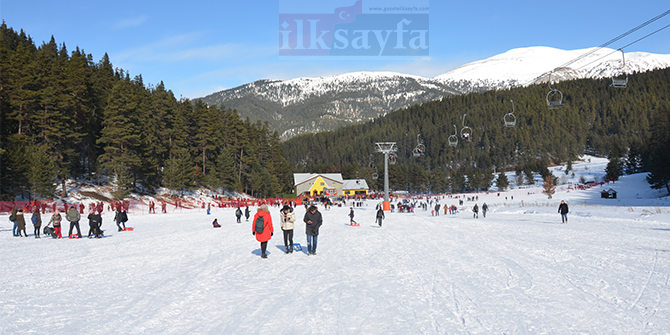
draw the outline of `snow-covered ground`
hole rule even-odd
[[[0,217],[0,333],[75,334],[476,334],[642,334],[670,334],[670,201],[649,190],[643,175],[632,175],[610,185],[577,191],[562,186],[550,201],[538,187],[491,194],[479,193],[477,203],[490,205],[486,218],[473,219],[470,209],[476,201],[466,201],[457,214],[432,217],[429,210],[412,213],[388,213],[382,229],[374,224],[375,202],[354,210],[360,227],[348,226],[348,207],[321,210],[324,217],[316,256],[307,256],[306,251],[285,255],[276,208],[272,208],[275,234],[269,245],[269,259],[260,259],[259,245],[251,233],[251,222],[236,223],[232,209],[214,209],[211,216],[200,209],[148,215],[137,211],[129,217],[133,232],[115,232],[112,213],[104,213],[105,239],[55,240],[48,238],[26,238],[13,238],[7,214]],[[575,165],[575,170],[600,176],[602,161]],[[569,224],[561,224],[557,209],[561,199],[570,204]],[[600,190],[611,187],[619,191],[618,199],[600,199]],[[295,242],[306,246],[303,222],[296,225]],[[457,199],[443,198],[440,204],[458,204]],[[223,225],[220,229],[211,228],[214,217]],[[303,218],[304,207],[297,207],[298,222]]]

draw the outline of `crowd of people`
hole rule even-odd
[[[42,216],[44,208],[41,206],[32,206],[33,211],[30,219],[34,229],[33,235],[36,239],[40,238],[44,234],[49,235],[53,238],[58,239],[62,239],[62,230],[63,218],[59,208],[55,207],[51,216],[46,226],[42,229]],[[81,227],[80,228],[81,214],[85,208],[84,204],[74,205],[65,204],[65,218],[69,223],[69,231],[67,237],[72,238],[82,238]],[[102,212],[104,207],[92,203],[87,217],[89,225],[88,238],[100,238],[104,236],[102,228]],[[13,225],[13,236],[18,237],[29,237],[26,228],[26,219],[25,210],[15,205],[12,210],[9,218]],[[128,219],[126,208],[120,205],[116,207],[114,220],[119,231],[125,230]]]

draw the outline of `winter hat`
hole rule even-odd
[[[284,205],[281,210],[282,212],[288,210],[290,210],[290,207],[288,205]]]

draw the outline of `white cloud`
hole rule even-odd
[[[142,15],[142,16],[120,20],[113,24],[112,28],[115,30],[121,30],[129,28],[137,27],[143,24],[147,19],[146,15]]]

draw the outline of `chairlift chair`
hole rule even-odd
[[[393,165],[394,164],[396,163],[396,158],[394,154],[389,154],[389,164]]]
[[[557,109],[564,106],[563,99],[563,95],[561,91],[555,88],[551,88],[551,75],[553,72],[549,74],[549,77],[548,84],[550,91],[547,93],[546,98],[546,102],[549,109]]]
[[[463,120],[462,125],[463,123],[463,127],[461,130],[461,138],[467,141],[469,141],[472,133],[472,129],[469,127],[465,125],[464,120],[465,122],[465,116],[468,114],[464,114],[463,116]]]
[[[372,179],[377,180],[379,177],[377,173],[376,172],[372,174]]]
[[[628,75],[625,70],[625,57],[624,53],[622,49],[618,49],[621,51],[622,55],[622,67],[618,69],[619,71],[618,75],[613,75],[612,79],[612,83],[610,85],[611,87],[620,88],[626,88],[627,86],[628,79]]]
[[[457,146],[458,142],[457,130],[456,125],[454,125],[454,129],[455,133],[454,134],[449,136],[448,139],[448,143],[449,145],[454,147]]]
[[[419,134],[418,136],[417,134],[417,146],[415,147],[413,151],[413,155],[414,157],[418,157],[422,155],[425,151],[425,146],[424,146]]]
[[[504,115],[503,120],[504,118],[504,125],[507,127],[514,127],[516,123],[516,118],[514,114],[514,105],[513,100],[510,100],[510,103],[511,101],[513,107],[513,111]]]
[[[548,93],[546,97],[546,102],[549,109],[557,109],[564,106],[563,101],[562,103],[563,96],[562,92],[557,89],[553,89],[548,92]]]

